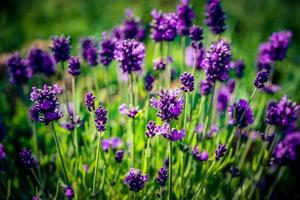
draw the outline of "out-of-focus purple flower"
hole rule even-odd
[[[5,159],[6,155],[3,144],[0,143],[0,160],[1,160]]]
[[[31,150],[24,148],[23,148],[20,153],[20,160],[23,166],[28,169],[37,167],[38,165],[38,161],[33,157],[32,152]]]
[[[202,80],[204,81],[201,81],[199,87],[199,91],[202,96],[207,96],[211,91],[212,87],[214,83],[210,81],[206,80]]]
[[[215,152],[216,157],[215,160],[217,161],[221,159],[225,154],[225,153],[227,150],[225,145],[223,144],[219,144],[216,151]]]
[[[107,110],[100,105],[95,111],[95,119],[96,127],[99,132],[102,132],[106,130],[107,114]]]
[[[233,124],[235,126],[239,128],[244,128],[253,123],[254,121],[253,114],[251,108],[251,107],[246,100],[242,99],[240,99],[238,103],[234,103],[233,105],[229,107],[229,116],[230,114],[229,124]]]
[[[115,155],[115,159],[117,163],[121,163],[123,159],[124,154],[124,150],[118,150],[120,151],[116,151]]]
[[[31,78],[32,74],[32,70],[28,65],[26,61],[22,59],[19,53],[14,53],[7,61],[8,72],[9,74],[9,79],[10,83],[17,85],[24,83],[25,83]]]
[[[282,60],[286,57],[286,53],[288,49],[289,43],[292,36],[292,33],[289,31],[284,31],[280,32],[276,32],[271,35],[269,39],[270,42],[272,47],[273,59],[276,60]]]
[[[223,112],[226,111],[231,95],[231,94],[228,87],[224,86],[220,88],[218,92],[217,99],[217,109],[219,112]]]
[[[188,72],[184,72],[184,73],[180,75],[180,79],[181,85],[182,83],[181,90],[184,92],[192,92],[194,89],[194,75]]]
[[[110,148],[114,151],[120,147],[121,145],[122,147],[122,143],[123,143],[121,138],[113,137],[108,139],[104,139],[101,141],[102,147],[102,149],[106,152],[108,152],[109,148]]]
[[[281,89],[279,85],[268,83],[264,84],[264,86],[263,91],[269,94],[274,94],[280,91],[280,89]]]
[[[82,38],[81,41],[81,54],[84,60],[87,61],[87,50],[91,48],[95,48],[96,47],[96,43],[93,39],[89,38]]]
[[[129,74],[133,72],[140,71],[142,70],[142,65],[144,61],[145,55],[145,48],[143,43],[133,40],[125,40],[117,42],[114,54],[115,59],[120,63],[119,65],[123,72]]]
[[[124,180],[124,181],[127,186],[128,184],[129,190],[136,192],[137,192],[144,188],[145,183],[148,181],[148,176],[145,174],[144,176],[141,171],[137,169],[131,168],[127,175],[126,176]]]
[[[101,49],[99,53],[100,58],[100,62],[105,66],[109,66],[112,61],[114,58],[114,53],[116,41],[116,39],[112,37],[108,37],[108,34],[105,32],[103,32],[102,35],[102,39],[100,45],[101,45]]]
[[[95,110],[95,97],[92,92],[87,92],[85,96],[85,99],[86,105],[89,111],[91,112]]]
[[[207,133],[206,137],[207,135],[207,138],[211,139],[219,130],[218,126],[214,124],[213,124],[210,129]]]
[[[86,164],[84,164],[83,167],[84,172],[87,173],[88,173],[89,169],[89,166]]]
[[[235,61],[231,61],[230,64],[230,68],[234,70],[237,78],[242,78],[244,75],[245,64],[243,60],[237,60]]]
[[[262,71],[258,71],[256,78],[254,82],[254,86],[258,89],[263,89],[265,85],[265,84],[268,80],[269,76],[269,71],[265,70],[260,70]]]
[[[146,132],[146,136],[149,138],[151,138],[155,136],[156,123],[153,121],[149,121],[147,125],[146,126],[146,130],[147,128]]]
[[[75,56],[71,56],[68,62],[68,66],[69,68],[68,70],[69,74],[73,75],[74,76],[78,76],[80,73],[80,69],[81,63],[79,57]]]
[[[182,113],[184,104],[184,99],[183,95],[180,95],[180,90],[178,89],[165,89],[158,92],[159,99],[152,97],[150,101],[151,102],[151,106],[157,110],[157,116],[161,118],[163,121],[167,121],[168,122],[173,119],[177,120],[180,114]]]
[[[153,10],[152,10],[151,14],[153,18],[151,24],[151,37],[155,42],[168,41],[172,41],[175,39],[177,31],[177,26],[178,16],[174,13],[162,13],[161,11]]]
[[[190,35],[191,42],[190,42],[192,47],[195,49],[201,49],[203,46],[202,39],[203,41],[203,31],[201,27],[196,25],[193,25],[190,30],[189,36]]]
[[[69,121],[68,121],[61,123],[61,126],[65,129],[69,131],[73,131],[76,125],[77,126],[79,127],[82,126],[83,122],[81,121],[80,116],[78,116],[74,117],[73,105],[74,104],[70,102],[69,105],[66,105],[70,108],[68,108],[69,114]]]
[[[157,182],[160,186],[161,187],[165,186],[168,178],[168,170],[166,166],[163,166],[158,172],[157,179],[156,177]]]
[[[274,154],[275,162],[283,165],[296,160],[299,158],[300,146],[300,134],[298,133],[287,134],[283,141],[280,142],[275,148]]]
[[[220,81],[224,81],[228,79],[228,75],[229,65],[231,58],[231,49],[230,45],[227,41],[221,40],[216,41],[218,42],[213,43],[209,49],[206,54],[206,57],[201,64],[206,73],[206,79],[214,82],[218,80]]]
[[[189,0],[180,0],[180,4],[178,5],[176,10],[178,18],[177,25],[177,33],[184,36],[189,34],[190,27],[192,26],[193,21],[194,17],[194,13],[192,9],[189,5]]]
[[[194,130],[194,132],[199,133],[203,132],[204,128],[203,124],[200,124],[196,125],[196,126]]]
[[[134,107],[130,106],[132,105],[128,106],[127,104],[124,103],[120,105],[119,108],[119,112],[124,115],[126,115],[131,118],[135,118],[140,111],[141,113],[141,111],[138,106]]]
[[[240,171],[237,166],[235,166],[231,168],[230,167],[229,171],[233,177],[237,177],[240,176]]]
[[[261,54],[258,56],[257,63],[257,70],[260,71],[262,70],[271,71],[273,64],[274,66],[274,62],[271,57],[267,54],[264,54],[260,52]],[[260,50],[261,51],[262,51],[261,49],[264,48],[266,44],[264,44],[264,43],[260,45]]]
[[[144,86],[147,91],[150,92],[152,91],[154,82],[155,81],[155,77],[153,75],[149,74],[147,74],[144,79]]]
[[[64,190],[64,194],[66,198],[70,199],[74,198],[74,191],[72,187],[73,186],[66,186],[62,189]]]
[[[110,139],[103,139],[102,141],[101,139],[102,149],[106,152],[108,152],[110,145]]]
[[[206,18],[206,23],[209,28],[213,34],[219,34],[225,31],[226,29],[225,19],[226,19],[225,15],[221,7],[221,5],[220,0],[207,0],[206,3],[206,10],[205,14]]]
[[[169,140],[174,141],[182,140],[185,135],[185,131],[184,129],[180,130],[179,130],[172,128],[171,133],[170,131],[169,124],[167,123],[165,123],[161,126],[157,126],[155,129],[155,133],[158,135],[160,135],[165,138]]]
[[[191,47],[187,47],[185,53],[185,61],[186,65],[193,68],[196,65],[196,70],[203,70],[203,68],[201,66],[202,61],[205,59],[206,52],[204,47],[201,48],[196,50],[195,49]],[[196,64],[195,62],[195,50],[197,54],[196,57]]]
[[[27,59],[28,61],[28,65],[33,71],[33,73],[43,73],[48,76],[55,74],[56,68],[55,62],[54,58],[50,55],[49,56],[48,52],[42,49],[38,48],[35,47],[35,48],[30,49]]]
[[[32,200],[41,200],[41,198],[37,196],[34,196],[33,195]]]
[[[158,58],[153,61],[154,69],[156,71],[164,70],[166,68],[167,62],[162,58]]]
[[[66,37],[62,35],[60,36],[54,36],[50,39],[52,39],[52,45],[50,48],[53,54],[56,61],[57,62],[61,62],[66,61],[69,59],[71,51],[70,37]]]
[[[31,119],[36,121],[45,123],[47,125],[49,122],[60,119],[63,115],[62,112],[59,107],[59,104],[57,95],[61,94],[62,92],[61,88],[56,85],[50,86],[49,86],[45,84],[43,88],[42,89],[34,87],[30,95],[30,98],[33,103],[33,104],[30,109],[30,113]]]
[[[90,47],[92,48],[88,48],[86,51],[86,58],[87,58],[86,60],[89,66],[93,66],[92,67],[97,65],[98,63],[98,59],[97,48],[95,47]]]
[[[194,159],[198,161],[207,161],[209,157],[208,153],[209,152],[205,151],[200,152],[199,149],[198,145],[195,145],[193,149],[192,150],[192,154]]]
[[[266,115],[266,122],[269,124],[278,126],[284,129],[291,128],[295,127],[295,123],[296,123],[298,118],[299,118],[300,105],[294,102],[290,101],[287,97],[287,95],[284,95],[281,99],[279,103],[273,102],[271,102],[268,106],[267,112]]]
[[[236,80],[232,79],[227,82],[227,86],[229,90],[230,93],[232,94],[235,88],[236,84]]]

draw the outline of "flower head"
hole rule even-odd
[[[221,159],[225,154],[225,153],[227,150],[225,145],[223,144],[219,144],[216,151],[215,152],[216,157],[215,160],[217,161]]]
[[[100,62],[105,66],[111,65],[110,64],[114,58],[114,53],[116,41],[116,39],[112,37],[108,37],[108,34],[105,32],[103,32],[102,35],[102,39],[100,45],[101,45],[101,49],[99,53],[100,58]]]
[[[122,26],[120,26],[120,28],[122,31],[122,39],[135,39],[140,41],[144,39],[145,35],[145,29],[141,22],[140,18],[136,17],[130,9],[127,9],[126,12],[126,16],[125,21],[124,21]]]
[[[74,191],[72,187],[73,186],[66,186],[63,188],[65,197],[70,199],[73,198],[74,198]]]
[[[95,110],[95,97],[92,92],[87,92],[85,96],[85,99],[86,105],[89,111],[91,112]]]
[[[121,145],[122,147],[122,143],[123,143],[121,138],[116,137],[112,137],[108,139],[104,139],[101,141],[102,145],[102,149],[106,152],[108,152],[109,148],[110,148],[114,151],[118,149]]]
[[[9,79],[10,83],[17,85],[24,83],[25,83],[31,78],[32,74],[32,70],[28,65],[26,61],[22,59],[19,53],[14,53],[7,61],[8,72],[9,74]]]
[[[158,172],[157,178],[156,179],[158,183],[161,187],[165,186],[168,178],[168,170],[166,166],[163,166]]]
[[[164,70],[166,68],[167,62],[162,58],[158,58],[153,61],[154,66],[154,70],[157,71]]]
[[[182,113],[184,104],[184,99],[183,95],[180,95],[180,90],[178,89],[164,89],[166,90],[162,90],[158,93],[159,99],[152,97],[150,101],[151,102],[151,106],[157,110],[157,116],[158,116],[164,121],[169,121],[173,119],[178,119],[179,115]]]
[[[88,57],[88,52],[87,54],[88,49],[93,48],[97,47],[96,46],[96,42],[90,38],[82,38],[80,42],[81,42],[81,54],[84,60],[87,61]]]
[[[254,86],[258,89],[261,89],[265,87],[265,84],[268,80],[269,76],[269,71],[265,70],[260,70],[262,71],[258,71],[256,78],[254,82]]]
[[[68,70],[69,74],[70,74],[74,76],[78,76],[80,73],[80,67],[81,65],[79,57],[73,56],[71,56],[68,62],[68,66],[69,68]]]
[[[154,80],[155,82],[155,77],[153,75],[149,74],[147,74],[144,79],[144,88],[149,92],[151,92],[153,88]]]
[[[247,101],[243,99],[240,99],[238,103],[234,103],[233,105],[229,107],[229,111],[230,117],[229,124],[233,124],[235,126],[239,128],[244,128],[254,122],[253,115],[251,108]]]
[[[101,106],[99,106],[95,111],[95,119],[96,127],[99,132],[102,132],[106,130],[107,114],[107,110]]]
[[[192,92],[194,89],[194,75],[190,73],[186,72],[184,72],[184,73],[180,75],[180,79],[182,86],[181,85],[181,90],[184,92]]]
[[[0,143],[0,160],[1,160],[5,159],[6,155],[6,153],[5,153],[3,144]]]
[[[205,48],[203,47],[200,48],[195,50],[193,47],[187,47],[185,53],[185,62],[187,66],[194,68],[194,66],[196,66],[196,70],[203,70],[202,66],[201,65],[202,61],[205,59],[206,53]],[[195,59],[195,55],[196,57],[196,62]]]
[[[154,121],[149,121],[147,125],[146,126],[146,135],[149,139],[150,138],[154,137],[156,133],[155,134],[156,124]]]
[[[137,192],[144,188],[144,184],[148,181],[148,176],[145,174],[144,176],[141,171],[137,169],[131,168],[124,180],[125,184],[127,184],[129,188],[129,190],[136,192]]]
[[[123,159],[124,155],[124,150],[118,150],[120,151],[116,151],[115,156],[115,160],[117,163],[121,163]]]
[[[292,33],[289,31],[283,31],[281,32],[276,32],[271,35],[269,39],[272,49],[272,58],[275,60],[282,60],[285,58],[287,50],[288,50],[290,40],[292,36]]]
[[[203,38],[203,31],[201,27],[199,26],[193,25],[190,30],[190,33],[189,33],[191,41],[191,46],[195,49],[201,49],[203,46],[202,42]]]
[[[226,19],[225,15],[221,7],[221,5],[220,0],[207,0],[206,3],[206,14],[205,12],[206,19],[206,23],[209,28],[213,34],[218,34],[223,33],[226,29],[225,19]]]
[[[33,195],[32,200],[40,200],[42,199],[38,196],[34,196]]]
[[[172,130],[171,131],[168,123],[165,123],[161,126],[157,126],[155,129],[155,133],[158,135],[160,135],[165,138],[171,141],[178,141],[183,139],[183,137],[185,137],[185,129],[179,130],[172,128]]]
[[[292,161],[298,160],[296,159],[299,158],[300,140],[300,134],[298,133],[290,133],[292,134],[288,134],[284,139],[284,140],[277,144],[276,148],[275,146],[274,154],[275,162],[281,164],[286,164]]]
[[[208,96],[206,95],[210,94],[212,87],[214,83],[211,81],[207,80],[203,80],[202,82],[201,80],[199,87],[199,91],[202,96]]]
[[[178,5],[176,10],[178,18],[177,25],[177,30],[178,34],[183,35],[188,35],[189,33],[190,28],[192,25],[192,24],[194,17],[194,13],[191,7],[190,5],[189,7],[189,0],[180,0],[180,4]]]
[[[135,40],[128,39],[130,40],[125,40],[117,42],[114,54],[115,59],[120,63],[119,65],[123,72],[129,74],[133,72],[140,71],[142,70],[142,65],[144,61],[145,55],[145,49],[144,44]]]
[[[220,112],[224,112],[227,108],[231,95],[231,93],[228,87],[224,86],[220,88],[217,96],[217,110]]]
[[[53,54],[56,61],[57,62],[61,62],[66,61],[69,59],[71,51],[70,38],[71,37],[66,37],[62,35],[63,36],[55,36],[51,38],[52,40],[52,45],[50,48]]]
[[[192,154],[194,159],[198,161],[207,161],[209,157],[208,153],[209,152],[205,151],[200,152],[199,149],[198,145],[195,145],[193,149],[192,150]]]
[[[245,64],[243,60],[237,60],[235,61],[231,61],[230,64],[230,68],[234,70],[237,78],[242,78],[244,75]]]
[[[140,111],[141,113],[141,111],[138,106],[134,107],[130,106],[132,105],[128,106],[128,105],[123,103],[123,105],[122,103],[119,107],[119,112],[124,115],[126,115],[131,118],[135,118]]]
[[[61,88],[56,85],[50,86],[49,86],[45,84],[43,88],[39,88],[33,87],[33,89],[30,95],[30,98],[33,103],[33,104],[30,109],[30,115],[32,120],[45,123],[47,125],[49,122],[60,119],[63,115],[62,112],[59,107],[59,104],[57,95],[61,94],[62,92]]]
[[[34,168],[38,166],[38,161],[33,157],[32,152],[31,150],[24,148],[23,148],[20,153],[20,160],[23,166],[26,168],[31,169],[29,168]]]

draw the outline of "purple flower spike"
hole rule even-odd
[[[151,138],[155,136],[156,123],[153,121],[149,121],[146,127],[147,131],[146,129],[146,136],[149,138]]]
[[[173,128],[171,134],[169,135],[169,139],[172,141],[177,141],[182,140],[185,136],[185,132],[184,128],[183,130],[178,130]]]
[[[100,58],[100,62],[105,66],[109,66],[112,61],[114,58],[114,53],[116,41],[116,39],[111,37],[110,39],[105,31],[103,34],[102,32],[102,39],[100,45],[101,45],[101,49],[99,53]]]
[[[230,65],[231,55],[231,48],[229,43],[223,40],[218,40],[218,41],[212,44],[208,51],[206,55],[206,57],[201,64],[206,73],[206,79],[214,82],[218,80],[222,82],[228,79],[229,63]]]
[[[143,25],[141,23],[140,18],[134,16],[132,10],[128,9],[126,11],[126,18],[122,26],[121,27],[123,35],[123,39],[135,39],[141,41],[145,38],[145,29]]]
[[[0,160],[1,160],[5,159],[6,155],[6,153],[5,153],[3,144],[0,143]]]
[[[10,77],[9,79],[10,83],[17,85],[24,83],[25,83],[31,78],[32,74],[32,70],[28,65],[26,61],[22,59],[19,53],[15,53],[7,60],[7,64],[9,76]]]
[[[41,200],[41,198],[37,196],[34,196],[33,195],[32,200]]]
[[[254,122],[253,115],[251,108],[247,101],[243,99],[240,99],[238,103],[234,103],[233,105],[229,107],[229,113],[230,117],[229,124],[233,124],[235,126],[239,128],[244,128],[253,123]]]
[[[88,65],[93,67],[96,66],[98,63],[98,58],[97,49],[94,47],[90,47],[92,48],[87,49],[86,53],[87,59],[87,63],[90,64]]]
[[[84,38],[82,39],[81,40],[81,54],[84,60],[87,61],[88,57],[87,50],[88,52],[88,49],[97,47],[96,46],[96,42],[90,38]]]
[[[155,42],[168,41],[172,41],[175,39],[177,30],[177,26],[178,16],[174,13],[164,13],[160,12],[162,11],[152,10],[151,14],[153,18],[153,19],[151,23],[151,37]]]
[[[178,5],[176,10],[177,12],[178,19],[177,24],[177,33],[184,36],[189,34],[190,26],[191,28],[194,17],[194,14],[192,9],[189,5],[189,0],[180,0],[180,4]]]
[[[187,47],[185,53],[185,61],[186,65],[193,68],[195,65],[195,51],[197,52],[196,59],[196,70],[203,70],[203,68],[201,66],[202,61],[204,60],[206,55],[206,52],[203,46],[202,48],[195,50],[195,49],[191,47]]]
[[[286,95],[281,98],[281,99],[279,103],[273,102],[270,103],[267,110],[266,117],[266,122],[269,124],[278,126],[284,129],[291,128],[295,127],[296,125],[297,120],[299,117],[300,105],[296,104],[296,103],[289,100],[288,101],[287,95]]]
[[[166,166],[164,166],[161,168],[160,169],[158,173],[158,175],[156,179],[158,183],[161,187],[165,186],[168,178],[168,170]]]
[[[199,87],[199,91],[202,96],[206,96],[210,94],[212,87],[214,83],[210,81],[206,80],[202,80],[204,81],[201,81]]]
[[[63,36],[55,36],[51,38],[52,40],[52,45],[50,48],[53,54],[56,61],[57,62],[61,62],[66,61],[69,59],[71,51],[70,38],[71,37],[66,37],[62,35]]]
[[[216,157],[215,160],[217,161],[221,159],[225,154],[225,153],[227,150],[225,145],[223,144],[219,144],[216,151],[215,152]]]
[[[104,140],[101,140],[102,148],[105,152],[109,152],[108,151],[110,147],[110,140],[108,139],[103,139]]]
[[[181,90],[184,92],[192,92],[194,89],[194,75],[190,73],[186,72],[184,72],[184,73],[180,75],[180,79],[182,86],[181,85]]]
[[[66,186],[62,189],[64,190],[64,194],[66,198],[70,199],[74,198],[74,191],[72,187],[73,186]]]
[[[57,86],[58,85],[48,86],[45,84],[43,88],[41,89],[34,87],[30,95],[30,98],[33,103],[33,104],[30,109],[30,115],[32,120],[45,123],[47,125],[49,122],[60,119],[63,115],[62,112],[59,107],[58,97],[57,96],[62,93],[62,89]]]
[[[153,61],[154,66],[154,70],[157,71],[163,70],[165,69],[167,64],[165,60],[162,58],[158,58]]]
[[[231,93],[228,87],[221,87],[218,93],[217,100],[217,109],[219,112],[223,112],[226,111],[231,95]]]
[[[280,142],[275,148],[274,154],[275,162],[279,164],[284,165],[297,160],[298,159],[299,159],[300,138],[300,134],[298,133],[291,133],[286,136],[283,141]]]
[[[48,52],[42,49],[38,48],[33,48],[31,49],[30,50],[27,58],[28,60],[28,65],[33,71],[33,73],[43,73],[47,76],[50,76],[55,74],[56,70],[55,62],[54,58],[50,55],[49,56]]]
[[[84,172],[87,173],[88,173],[89,169],[89,166],[86,164],[84,164],[83,167]]]
[[[101,106],[99,106],[95,111],[95,119],[96,127],[99,132],[102,132],[106,130],[107,114],[107,110]]]
[[[89,111],[91,112],[95,110],[95,97],[92,92],[87,92],[89,93],[86,93],[85,99],[86,105]]]
[[[201,49],[203,46],[202,42],[203,38],[203,31],[201,27],[195,25],[194,24],[190,30],[190,32],[191,46],[195,49]]]
[[[230,62],[230,68],[234,70],[237,78],[242,78],[244,75],[245,64],[243,60],[238,60]]]
[[[20,160],[23,166],[28,169],[37,167],[38,165],[38,161],[33,157],[32,152],[31,150],[25,148],[24,147],[20,153]]]
[[[133,72],[140,71],[142,70],[142,65],[144,61],[145,55],[145,48],[143,43],[133,40],[122,40],[124,41],[120,41],[116,44],[116,48],[114,54],[115,59],[120,63],[119,65],[123,72],[129,74]]]
[[[254,86],[258,89],[263,89],[265,87],[265,83],[268,81],[269,77],[269,71],[265,70],[262,70],[258,72],[256,78],[254,82]]]
[[[116,152],[115,155],[115,159],[117,163],[121,163],[123,159],[124,154],[124,150],[120,150]]]
[[[129,189],[130,190],[136,192],[137,192],[144,188],[144,184],[148,181],[148,176],[145,174],[144,176],[141,171],[137,169],[131,168],[124,180],[125,184],[128,185]]]
[[[286,57],[286,53],[288,49],[289,43],[292,36],[292,33],[288,31],[284,31],[280,32],[277,32],[273,33],[269,39],[270,42],[272,47],[273,57],[274,60],[282,60]]]
[[[263,91],[269,94],[274,94],[280,91],[281,87],[279,85],[268,83],[264,84],[264,86]]]
[[[151,106],[157,110],[157,116],[159,116],[163,121],[167,121],[168,122],[172,119],[173,119],[177,120],[180,114],[182,113],[184,104],[184,99],[183,95],[180,95],[180,90],[178,89],[164,89],[166,90],[162,90],[158,93],[159,99],[152,97],[150,101],[151,102]]]
[[[170,133],[169,126],[169,125],[168,123],[164,123],[162,126],[158,126],[155,128],[155,132],[157,135],[161,135],[163,137],[172,141],[175,141],[182,140],[184,136],[185,138],[185,132],[184,128],[183,130],[177,130],[173,128]]]
[[[206,151],[199,152],[199,148],[198,145],[195,145],[192,151],[193,158],[198,161],[207,161],[209,157],[208,152]]]
[[[123,103],[123,105],[122,103],[119,107],[119,112],[124,115],[126,115],[131,118],[135,118],[140,111],[141,113],[141,111],[137,105],[136,107],[128,106],[128,105]]]
[[[80,73],[80,67],[81,65],[79,57],[73,56],[71,56],[68,62],[68,66],[69,68],[68,70],[69,74],[70,74],[74,76],[78,76]]]
[[[220,0],[207,0],[206,3],[206,15],[205,13],[206,19],[206,23],[209,28],[213,34],[219,34],[225,31],[226,29],[225,18],[226,18],[221,6]]]
[[[145,84],[144,86],[147,91],[150,92],[152,91],[154,82],[155,81],[155,77],[153,75],[149,74],[144,78],[144,82]]]

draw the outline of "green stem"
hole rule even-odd
[[[75,94],[76,89],[75,87],[76,81],[74,76],[72,79],[72,86],[73,102],[73,114],[74,130],[74,136],[76,152],[76,156],[75,173],[75,178],[77,175],[78,166],[79,156],[79,151],[78,136],[77,129],[76,114],[77,116],[76,109],[76,92]]]
[[[58,141],[56,132],[54,126],[53,122],[50,123],[50,124],[52,132],[55,142],[57,149],[58,150],[60,159],[62,164],[64,179],[67,185],[69,185],[69,181],[67,176],[67,172],[65,166],[62,154],[60,146]]]
[[[280,180],[284,173],[286,169],[285,165],[284,167],[281,167],[277,175],[275,180],[272,184],[266,197],[266,199],[270,199],[274,189],[276,185]]]
[[[185,64],[184,66],[185,60],[185,48],[186,38],[187,37],[183,36],[181,38],[181,44],[182,56],[182,60],[181,67],[180,68],[182,73],[184,70],[184,68]]]
[[[39,188],[43,188],[42,187],[41,183],[38,177],[33,169],[30,170],[33,176],[39,187]]]
[[[171,78],[171,64],[172,63],[168,62],[168,58],[170,55],[170,42],[168,42],[167,45],[167,62],[166,77],[166,87],[169,88],[170,88]]]
[[[69,107],[69,103],[67,91],[67,80],[64,66],[64,62],[61,62],[62,73],[64,88],[64,92],[66,104],[66,106],[68,113],[69,117],[71,114],[71,112]]]
[[[99,160],[100,150],[101,137],[101,133],[102,132],[98,133],[98,141],[97,145],[96,158],[96,162],[94,171],[93,184],[93,188],[92,195],[94,198],[95,194],[96,182],[97,177],[97,173]]]
[[[132,137],[131,150],[131,156],[132,160],[130,161],[132,162],[131,165],[132,168],[134,164],[135,148],[135,123],[134,118],[132,118],[131,125],[132,125],[131,129],[132,133]],[[133,75],[134,74],[130,73],[130,106],[134,106],[134,99],[133,82]]]
[[[169,144],[169,175],[168,190],[169,188],[168,195],[168,199],[171,200],[172,198],[172,155],[173,153],[172,142],[170,139]],[[171,132],[171,126],[169,123],[170,130]]]
[[[148,139],[146,148],[144,161],[143,168],[143,172],[146,173],[147,173],[147,171],[148,165],[147,167],[148,162],[148,158],[149,154],[150,146],[151,139],[149,137]]]

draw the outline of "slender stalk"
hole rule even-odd
[[[169,88],[170,88],[171,78],[171,63],[169,62],[167,62],[166,77],[165,76],[166,80],[166,87]],[[170,42],[168,42],[167,45],[167,60],[170,55],[170,49],[171,51],[170,46]]]
[[[284,167],[281,167],[277,175],[275,180],[272,184],[267,195],[266,194],[266,199],[270,199],[274,189],[277,183],[279,182],[283,175],[286,169],[285,165]]]
[[[189,103],[188,98],[188,93],[185,93],[185,105],[184,110],[183,125],[183,129],[186,129],[187,113]]]
[[[148,169],[146,168],[148,168],[147,163],[148,165],[148,160],[150,148],[150,144],[151,140],[149,137],[148,139],[146,148],[144,161],[143,168],[143,172],[145,172],[146,173]]]
[[[67,185],[69,185],[69,179],[68,181],[67,173],[63,158],[60,146],[58,141],[56,132],[54,126],[53,122],[50,123],[50,124],[52,132],[55,142],[57,149],[58,150],[60,159],[62,164],[63,172],[64,179]]]
[[[132,119],[132,124],[131,122],[132,128],[131,126],[132,132],[132,139],[131,148],[132,146],[131,151],[131,156],[132,160],[131,160],[132,162],[131,164],[132,168],[134,164],[135,148],[135,121],[133,117]],[[133,75],[131,72],[130,77],[130,105],[133,106],[134,106],[134,99],[133,82]]]
[[[97,173],[99,160],[100,150],[101,137],[101,133],[102,132],[98,133],[98,141],[97,145],[96,158],[96,163],[94,171],[93,184],[93,188],[92,195],[94,198],[95,194],[96,182],[97,177]]]
[[[38,177],[33,169],[30,170],[33,176],[39,187],[39,188],[43,188],[42,187],[41,183]]]
[[[252,101],[253,100],[257,90],[257,88],[255,87],[249,98],[248,103],[244,111],[241,116],[240,121],[241,122],[242,121],[244,116],[246,112],[246,111],[250,105]]]
[[[71,114],[71,112],[69,107],[69,103],[67,91],[67,79],[65,73],[64,62],[61,62],[62,74],[63,78],[64,90],[65,90],[64,92],[66,104],[66,106],[68,113],[69,117]]]
[[[168,195],[168,199],[171,200],[172,198],[172,157],[173,151],[172,142],[170,139],[169,144],[169,175],[168,190],[169,188]],[[171,131],[171,127],[170,127],[170,131]],[[170,126],[171,126],[172,125],[168,125]]]
[[[184,70],[184,68],[185,64],[184,66],[185,60],[185,48],[186,38],[187,37],[183,36],[181,38],[181,44],[182,56],[182,60],[181,67],[180,68],[182,73]]]
[[[77,116],[76,109],[76,92],[75,94],[76,89],[75,87],[76,81],[74,76],[73,75],[72,82],[72,86],[73,102],[73,114],[74,130],[74,136],[76,152],[76,156],[75,173],[75,178],[77,175],[78,163],[79,155],[79,151],[78,136],[77,129],[76,114]]]

